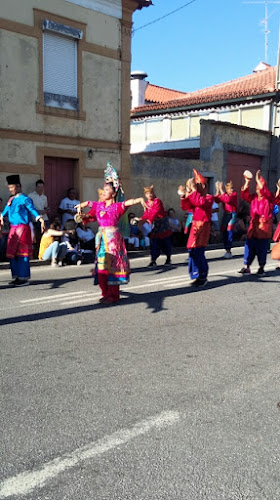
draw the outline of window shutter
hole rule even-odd
[[[43,84],[44,92],[47,93],[72,97],[77,98],[77,42],[75,39],[62,36],[55,35],[52,33],[44,32],[43,37]]]

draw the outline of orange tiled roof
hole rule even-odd
[[[251,97],[265,94],[273,92],[277,90],[275,85],[276,75],[276,67],[268,67],[267,69],[227,82],[184,94],[180,97],[174,99],[174,96],[169,100],[143,106],[136,108],[132,111],[132,114],[156,110],[166,110],[170,108],[177,108],[196,104],[198,105],[246,97]],[[149,89],[150,85],[148,85],[146,90],[148,99],[150,91]],[[164,89],[167,90],[166,96],[168,95],[169,89]],[[175,91],[171,91],[176,95]]]
[[[152,103],[163,103],[181,98],[187,96],[187,93],[154,85],[148,83],[145,94],[145,100]]]

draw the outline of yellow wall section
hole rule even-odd
[[[178,119],[173,119],[171,123],[171,139],[173,140],[184,139],[188,137],[188,119],[186,118],[176,118]]]
[[[255,108],[242,109],[241,112],[241,125],[259,129],[263,129],[263,109],[261,108],[257,108],[253,107]]]
[[[218,113],[219,121],[223,121],[232,123],[233,124],[239,124],[239,112],[237,111],[227,111],[229,112],[221,113],[223,112]]]
[[[153,121],[147,122],[147,129],[146,127],[147,135],[147,141],[148,143],[153,142],[159,142],[163,140],[163,122],[162,120],[160,121]]]
[[[191,116],[190,119],[190,137],[196,137],[200,136],[200,121],[201,117],[199,116]]]
[[[132,123],[131,128],[131,143],[141,143],[145,142],[145,124],[144,122],[141,122],[137,123]]]

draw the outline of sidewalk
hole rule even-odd
[[[128,251],[128,255],[130,260],[134,258],[149,257],[150,255],[150,250],[139,250],[135,251],[131,250],[133,251]],[[50,261],[34,260],[30,260],[30,267],[37,266],[41,266],[50,265]],[[182,254],[186,253],[186,247],[177,247],[172,249],[172,254],[175,255]],[[207,250],[223,249],[223,243],[219,243],[217,244],[211,244],[207,246]],[[0,271],[3,270],[10,269],[10,265],[8,261],[6,262],[0,262]],[[244,247],[244,242],[233,242],[233,248],[240,247]]]

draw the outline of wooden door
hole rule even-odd
[[[234,187],[238,194],[240,193],[240,189],[244,183],[243,171],[248,170],[253,174],[253,180],[256,173],[261,167],[262,157],[255,155],[246,154],[242,153],[229,152],[228,154],[227,177],[227,181],[232,180]],[[254,179],[251,183],[250,191],[255,192],[255,184]]]
[[[74,183],[75,175],[76,160],[66,158],[50,157],[45,157],[44,162],[44,171],[45,191],[50,209],[50,218],[53,218],[57,213],[60,202],[67,194],[67,190],[71,187],[75,187]]]

